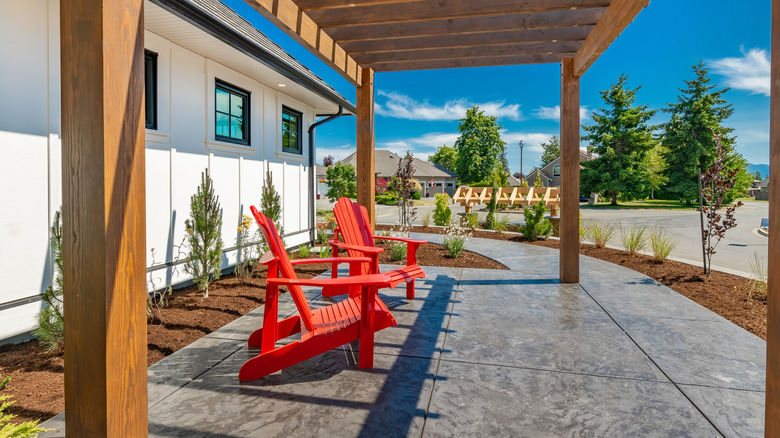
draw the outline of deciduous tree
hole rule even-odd
[[[437,149],[436,153],[429,157],[429,161],[436,163],[445,168],[449,170],[454,172],[456,168],[457,155],[457,151],[454,147],[450,147],[446,145],[443,145]]]
[[[488,116],[476,106],[467,110],[465,117],[459,120],[458,128],[460,135],[454,146],[457,152],[456,171],[461,181],[467,183],[483,181],[487,180],[491,173],[500,163],[500,155],[505,149],[505,143],[500,137],[500,131],[502,127],[498,125],[496,116]]]
[[[356,192],[356,180],[355,182],[356,172],[354,167],[350,164],[344,164],[338,162],[334,165],[327,168],[326,175],[326,183],[328,188],[327,195],[331,202],[335,202],[340,198],[354,196]]]

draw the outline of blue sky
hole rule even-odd
[[[722,0],[651,0],[650,4],[596,62],[581,79],[582,125],[593,123],[587,114],[604,104],[598,92],[609,87],[623,73],[628,74],[630,87],[642,86],[637,102],[659,110],[675,100],[684,81],[693,78],[692,67],[700,58],[710,66],[712,80],[722,87],[732,87],[725,97],[736,110],[726,124],[735,129],[738,150],[751,163],[768,163],[769,146],[769,54],[771,13],[769,0],[732,1]],[[560,68],[558,64],[381,73],[375,75],[376,105],[375,133],[377,149],[389,149],[399,153],[410,150],[419,158],[425,159],[443,144],[453,145],[457,136],[457,121],[472,104],[479,104],[486,113],[496,115],[503,128],[502,138],[506,141],[511,172],[520,171],[519,139],[525,142],[523,165],[526,174],[538,163],[541,151],[540,143],[559,132]],[[355,87],[240,0],[223,0],[277,43],[354,103]],[[355,151],[355,118],[348,116],[317,128],[317,161],[330,154],[338,160]],[[667,114],[659,111],[651,122],[666,122]]]

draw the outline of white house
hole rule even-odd
[[[149,0],[144,2],[147,104],[146,152],[147,244],[146,258],[149,274],[159,285],[189,280],[181,267],[172,279],[175,248],[182,242],[190,207],[190,196],[195,192],[204,169],[209,168],[223,211],[224,269],[236,263],[235,237],[240,215],[259,203],[265,167],[272,171],[275,188],[281,193],[286,244],[294,246],[311,240],[314,227],[314,153],[309,130],[319,115],[354,114],[354,106],[219,0]],[[4,0],[0,5],[0,141],[0,274],[5,281],[0,291],[0,341],[23,337],[31,330],[42,304],[40,296],[52,281],[52,259],[49,242],[49,230],[54,214],[61,204],[60,83],[59,0]]]

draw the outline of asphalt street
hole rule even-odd
[[[584,225],[597,221],[607,223],[619,224],[623,227],[640,226],[653,227],[657,226],[664,227],[671,236],[679,242],[672,254],[674,258],[701,264],[702,256],[700,220],[698,211],[623,209],[610,209],[590,207],[582,203],[581,208]],[[768,243],[766,238],[757,232],[762,219],[768,217],[768,202],[747,202],[736,210],[737,227],[728,231],[723,239],[718,245],[712,259],[713,268],[728,271],[736,271],[748,274],[752,273],[750,263],[755,253],[766,264]],[[392,206],[376,205],[377,224],[399,224],[398,208]],[[431,198],[422,200],[423,205],[417,206],[417,217],[413,223],[420,225],[422,216],[427,212],[432,212],[434,207]],[[524,219],[521,212],[510,212],[510,223],[523,223]],[[325,199],[320,199],[317,209],[332,209],[332,205]],[[619,231],[610,241],[610,245],[617,247],[622,245]],[[450,205],[454,215],[465,212],[465,208],[458,205]],[[481,215],[485,215],[485,206],[476,206],[473,210]]]

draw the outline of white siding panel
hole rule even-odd
[[[161,148],[152,147],[147,144],[146,151],[146,224],[147,266],[157,265],[170,260],[171,205],[170,150]],[[153,257],[152,249],[156,250]]]
[[[191,198],[196,192],[201,180],[201,175],[208,165],[208,156],[201,154],[195,154],[176,152],[172,155],[172,174],[171,183],[172,191],[171,195],[172,203],[172,225],[173,245],[177,245],[181,244],[185,236],[185,221],[190,217],[190,202]]]
[[[241,201],[243,210],[243,214],[251,215],[250,206],[260,207],[262,191],[262,186],[264,179],[264,161],[256,159],[242,158],[241,163]]]
[[[172,97],[171,108],[171,134],[172,146],[182,152],[205,154],[204,144],[205,138],[205,123],[214,123],[213,118],[206,118],[206,85],[205,62],[203,58],[181,48],[176,48],[172,53],[172,61],[171,65],[172,77],[176,79],[171,82]]]
[[[296,232],[300,230],[300,210],[299,197],[303,194],[302,189],[299,185],[300,166],[293,164],[284,164],[284,183],[285,191],[283,196],[284,224],[286,233]]]
[[[216,152],[210,159],[210,170],[214,185],[214,193],[218,196],[222,211],[222,230],[223,248],[235,247],[240,213],[239,188],[239,171],[238,156]],[[236,251],[230,251],[225,253],[223,260],[223,268],[236,263]]]

